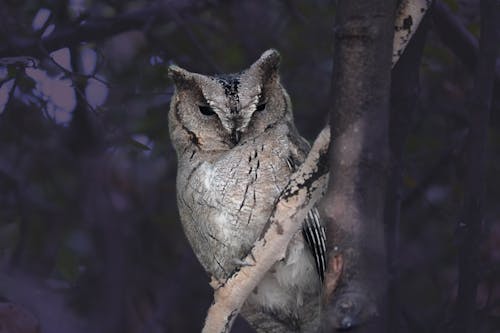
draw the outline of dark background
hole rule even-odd
[[[165,73],[170,62],[200,73],[234,72],[248,67],[266,48],[277,48],[282,54],[281,77],[293,101],[297,128],[310,141],[325,124],[328,111],[335,2],[326,0],[238,1],[174,1],[63,0],[27,1],[1,0],[0,13],[0,298],[19,306],[15,312],[0,307],[0,322],[6,327],[15,321],[28,322],[32,314],[45,332],[199,332],[212,297],[207,276],[197,262],[183,235],[176,209],[175,196],[176,159],[168,137],[167,113],[173,88]],[[396,314],[401,332],[443,332],[450,321],[457,290],[457,234],[464,191],[464,166],[470,163],[462,155],[469,124],[466,104],[472,85],[471,65],[440,35],[435,22],[429,18],[424,25],[429,29],[421,67],[418,106],[406,116],[410,124],[403,163],[402,213],[398,259],[401,283],[398,293],[400,308]],[[488,155],[484,229],[481,250],[477,332],[500,332],[500,101],[498,78],[491,113]],[[473,37],[479,34],[478,0],[448,1],[440,2]],[[240,320],[235,327],[236,332],[250,331]]]

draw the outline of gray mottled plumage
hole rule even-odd
[[[239,268],[252,245],[260,235],[272,211],[275,202],[296,167],[302,163],[309,149],[307,142],[299,135],[295,127],[289,97],[280,83],[278,72],[279,54],[273,49],[264,53],[250,68],[238,74],[207,76],[189,72],[176,66],[171,66],[168,71],[176,86],[169,114],[170,135],[178,156],[177,195],[180,214],[185,233],[196,255],[206,271],[216,278],[223,280]],[[286,258],[271,269],[248,299],[242,311],[244,318],[260,332],[304,332],[315,331],[319,324],[319,297],[325,266],[325,235],[316,209],[308,213],[302,232],[296,234],[288,247]]]

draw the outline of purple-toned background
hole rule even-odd
[[[335,2],[327,0],[238,1],[222,0],[201,1],[36,0],[0,2],[0,211],[0,326],[11,332],[36,332],[31,327],[39,325],[42,333],[119,332],[199,332],[212,297],[207,276],[196,261],[181,230],[175,203],[175,155],[168,139],[167,114],[173,84],[166,77],[166,67],[174,62],[193,71],[208,73],[239,71],[249,65],[267,48],[274,47],[282,53],[281,76],[292,98],[297,126],[305,138],[312,139],[324,125],[328,109]],[[397,319],[399,332],[445,332],[451,316],[457,290],[457,224],[460,220],[463,191],[464,164],[463,145],[468,126],[468,111],[465,106],[472,82],[472,71],[458,51],[438,37],[439,26],[427,19],[428,34],[421,69],[419,101],[416,114],[407,114],[411,125],[404,157],[399,261],[401,310],[390,315]],[[497,77],[489,137],[484,232],[481,248],[481,266],[477,306],[478,332],[500,332],[500,125],[500,100]],[[448,1],[441,2],[473,38],[477,37],[479,24],[477,0]],[[247,325],[240,320],[233,331],[249,332]],[[14,310],[3,305],[16,304]]]

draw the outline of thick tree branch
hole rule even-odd
[[[298,232],[307,213],[323,195],[327,185],[328,173],[327,158],[330,130],[327,126],[319,135],[305,161],[292,176],[288,184],[280,196],[275,206],[274,210],[262,235],[255,243],[247,257],[243,260],[246,264],[236,272],[226,281],[212,281],[211,285],[215,288],[214,301],[208,312],[203,332],[208,333],[229,332],[235,318],[249,295],[255,288],[266,273],[276,262],[284,258],[288,244],[294,235]]]
[[[17,36],[11,36],[10,40],[4,41],[0,46],[0,58],[20,56],[27,56],[37,58],[45,56],[40,49],[41,44],[50,52],[61,48],[74,46],[84,42],[97,42],[126,31],[141,29],[151,26],[153,24],[164,24],[172,19],[172,15],[176,15],[185,11],[198,10],[204,10],[209,4],[213,5],[215,1],[207,1],[193,0],[191,1],[169,1],[162,5],[157,5],[147,8],[123,14],[110,18],[92,18],[78,25],[55,28],[57,29],[48,36],[40,40],[39,38],[21,38]]]
[[[458,332],[471,333],[476,331],[475,319],[477,286],[479,282],[479,263],[482,226],[484,216],[483,210],[486,158],[486,147],[490,110],[492,101],[494,80],[495,76],[494,71],[500,43],[500,0],[481,0],[481,34],[479,46],[479,51],[474,80],[474,86],[468,104],[470,112],[470,129],[466,144],[466,160],[465,191],[463,218],[458,224],[459,250],[458,264],[459,272],[459,283],[456,313],[456,328]]]
[[[399,5],[397,10],[395,24],[395,30],[393,42],[392,63],[393,68],[403,53],[410,40],[417,30],[422,20],[432,3],[432,0],[403,0]]]

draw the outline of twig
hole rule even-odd
[[[442,42],[471,70],[475,69],[478,57],[478,42],[476,38],[463,24],[458,17],[456,17],[446,4],[441,1],[436,1],[433,11],[433,22]],[[495,73],[495,91],[500,92],[500,63],[495,66],[493,70]]]
[[[51,56],[49,52],[40,40],[39,47],[44,56],[49,59],[51,63],[55,65],[57,68],[74,82],[74,77],[87,80],[89,79],[93,79],[97,81],[102,83],[108,87],[112,87],[110,83],[104,80],[97,77],[96,73],[88,75],[80,72],[76,69],[69,70],[60,64]],[[83,93],[80,91],[81,95]]]
[[[452,50],[469,69],[473,69],[476,65],[478,52],[478,43],[475,37],[467,29],[457,17],[451,11],[446,4],[441,1],[436,1],[433,11],[433,23],[443,43]]]
[[[0,66],[8,66],[13,65],[25,67],[29,67],[36,68],[38,65],[38,60],[34,58],[26,56],[15,56],[13,57],[4,57],[0,58]]]
[[[86,82],[89,78],[93,78],[93,75],[87,75],[78,73],[78,68],[74,68],[74,62],[75,52],[70,53],[71,64],[73,67],[71,71],[67,69],[56,61],[49,53],[45,47],[40,41],[39,47],[42,52],[50,61],[54,65],[71,80],[71,84],[76,94],[76,98],[77,104],[76,109],[78,109],[78,104],[82,103],[94,114],[98,116],[99,114],[97,111],[90,103],[87,99],[83,90],[85,85],[82,86],[76,78],[85,79]]]
[[[8,98],[5,104],[4,105],[4,110],[6,110],[14,98],[14,94],[17,87],[18,81],[21,76],[20,72],[19,74],[18,72],[15,77],[14,79],[13,77],[13,84],[9,91]]]
[[[318,136],[305,161],[292,176],[288,184],[280,196],[275,206],[274,210],[262,235],[254,244],[250,252],[243,261],[249,264],[242,267],[226,281],[213,281],[211,285],[215,288],[214,301],[208,312],[203,332],[210,333],[229,332],[236,317],[248,296],[255,288],[268,270],[278,261],[284,258],[288,243],[299,230],[307,213],[323,195],[326,188],[328,173],[328,168],[326,163],[330,133],[330,128],[326,127]]]

